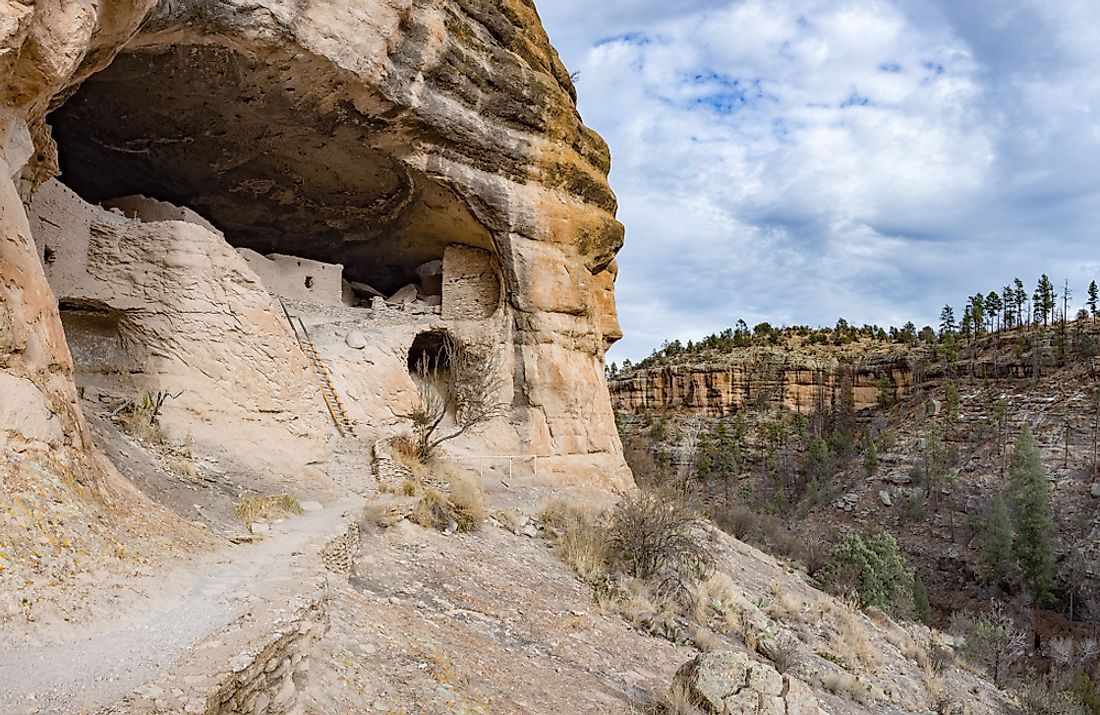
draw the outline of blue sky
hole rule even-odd
[[[1086,284],[1100,273],[1100,10],[1081,0],[680,0],[538,0],[539,13],[569,70],[577,73],[581,115],[611,144],[614,186],[628,240],[620,257],[619,306],[625,337],[608,359],[639,359],[667,338],[694,339],[737,322],[830,325],[840,316],[855,324],[933,323],[945,302],[960,306],[967,295],[1001,288],[1018,274],[1030,288],[1044,271],[1058,284],[1069,278],[1076,305],[1084,302]]]

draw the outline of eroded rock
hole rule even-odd
[[[793,676],[781,674],[771,666],[754,660],[746,654],[729,651],[713,651],[701,654],[681,667],[675,675],[673,687],[681,689],[697,707],[715,715],[817,715],[820,711],[815,697],[805,684]]]

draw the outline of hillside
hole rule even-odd
[[[530,0],[311,0],[38,0],[0,6],[0,381],[0,713],[111,713],[139,715],[334,715],[338,713],[826,713],[995,715],[1027,703],[965,658],[970,643],[910,619],[907,612],[822,590],[811,561],[768,555],[724,532],[679,493],[642,488],[696,460],[702,433],[734,409],[784,426],[803,410],[842,435],[873,413],[883,427],[935,408],[935,361],[915,372],[887,355],[852,372],[827,349],[789,380],[776,345],[755,353],[739,376],[650,390],[642,373],[624,429],[661,439],[650,447],[631,437],[632,455],[667,455],[628,468],[602,368],[607,349],[621,336],[615,310],[616,255],[625,237],[609,182],[610,150],[579,116],[575,89]],[[846,459],[831,461],[816,504],[753,483],[753,459],[744,462],[752,515],[807,502],[806,524],[888,515],[862,490],[832,509],[833,486],[857,489]],[[799,451],[783,427],[760,465],[786,477]],[[904,475],[915,438],[900,429],[883,454],[884,473]],[[884,413],[873,412],[880,371],[901,400]],[[700,408],[696,416],[674,404],[684,390]],[[1053,436],[1038,415],[1035,427],[1049,450]],[[695,434],[690,445],[675,435],[681,419]],[[1072,618],[1097,607],[1080,594]]]
[[[1040,615],[1040,634],[1049,637],[1094,638],[1100,625],[1100,478],[1096,456],[1100,411],[1097,392],[1100,363],[1095,356],[1100,324],[1087,319],[1068,324],[1063,342],[1061,328],[1033,327],[1001,331],[966,342],[951,361],[938,344],[864,338],[841,344],[812,344],[796,332],[761,344],[654,357],[612,379],[611,390],[629,461],[637,474],[653,474],[705,499],[719,524],[770,551],[792,555],[814,569],[843,533],[880,530],[893,534],[928,589],[935,625],[949,627],[953,614],[982,612],[993,599],[1008,603],[1022,624],[1030,623],[1029,602],[1017,574],[985,579],[982,566],[984,535],[995,495],[1012,495],[1007,472],[1014,440],[1025,424],[1035,436],[1050,483],[1056,565],[1052,597]]]

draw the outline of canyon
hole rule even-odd
[[[949,703],[942,712],[1002,713],[1012,697],[950,661],[951,639],[923,625],[899,623],[827,595],[793,562],[773,558],[701,522],[695,526],[716,561],[690,622],[636,595],[611,599],[564,561],[551,516],[563,502],[600,514],[639,493],[618,433],[604,366],[605,351],[622,336],[615,307],[616,258],[625,236],[609,181],[610,149],[580,118],[574,84],[545,33],[532,0],[99,0],[5,0],[0,6],[0,689],[0,711],[16,713],[90,712],[282,715],[347,712],[673,712],[672,693],[689,691],[713,712],[898,713]],[[618,380],[614,399],[631,411],[684,408],[713,418],[761,400],[801,411],[850,397],[857,410],[874,405],[884,373],[903,398],[920,386],[909,365],[888,354],[843,370],[828,356],[785,366],[767,350],[718,370],[683,366]],[[471,426],[453,346],[461,346],[490,389],[487,418]],[[408,449],[425,425],[451,436],[429,461]],[[474,529],[451,517],[461,493],[478,505]],[[425,404],[445,393],[436,418]]]

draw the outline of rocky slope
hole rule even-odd
[[[688,479],[722,504],[768,512],[820,551],[840,532],[876,527],[893,533],[927,584],[943,625],[954,610],[980,609],[990,598],[1015,599],[1022,615],[1026,605],[1016,589],[985,585],[980,575],[981,533],[993,496],[1006,488],[1003,470],[1015,436],[1026,423],[1038,439],[1052,486],[1058,557],[1057,598],[1044,620],[1049,631],[1087,633],[1098,623],[1097,580],[1100,576],[1096,512],[1100,483],[1094,467],[1097,411],[1094,395],[1098,365],[1090,347],[1100,334],[1097,324],[1087,321],[1069,325],[1066,354],[1061,352],[1057,330],[1007,331],[965,345],[956,362],[944,362],[933,347],[874,343],[840,347],[776,347],[739,349],[732,355],[694,356],[626,373],[610,385],[634,466],[673,480]],[[737,473],[698,480],[699,449],[716,449],[714,431],[720,423],[730,434],[741,428]],[[818,366],[810,400],[795,400],[806,365]],[[737,384],[733,393],[683,389],[682,384]],[[937,458],[945,464],[943,477],[930,482],[928,463]],[[868,439],[875,443],[875,462],[869,472],[866,460]]]
[[[566,568],[552,548],[537,512],[554,497],[604,505],[633,486],[606,396],[603,352],[619,335],[614,308],[615,254],[624,238],[608,184],[608,149],[577,115],[573,87],[527,0],[372,0],[365,2],[262,0],[40,0],[0,4],[0,148],[0,651],[0,710],[7,712],[245,713],[420,712],[629,712],[664,708],[673,678],[715,703],[757,702],[756,712],[895,713],[955,700],[982,714],[1003,709],[1005,695],[950,662],[933,662],[940,636],[868,616],[820,593],[793,567],[706,528],[720,571],[690,630],[635,594],[632,617]],[[444,335],[478,350],[504,414],[446,446],[432,472],[418,477],[392,460],[391,439],[408,431],[426,380],[415,374],[417,358],[439,358]],[[414,526],[407,517],[456,483],[485,495],[492,518],[469,536]],[[685,668],[701,649],[727,653]],[[780,639],[794,651],[785,662],[770,644]],[[456,428],[462,404],[440,423]]]

